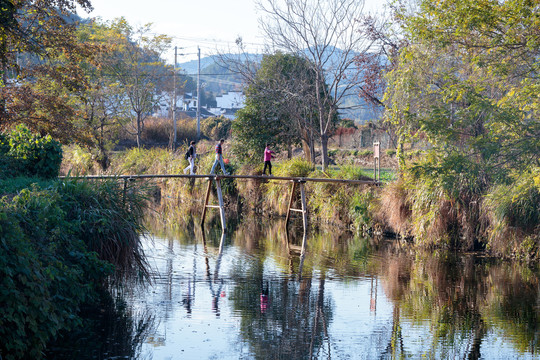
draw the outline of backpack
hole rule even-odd
[[[190,156],[190,150],[189,147],[185,154],[185,158],[187,161]]]

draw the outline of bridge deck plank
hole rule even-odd
[[[280,177],[272,176],[250,175],[192,175],[170,174],[147,174],[145,175],[99,175],[77,176],[73,176],[69,178],[80,179],[78,178],[87,179],[143,179],[166,178],[195,178],[209,179],[214,178],[252,179],[272,181],[282,181],[305,182],[315,182],[338,183],[348,184],[371,185],[379,185],[380,181],[370,180],[354,180],[344,179],[322,178],[296,177]],[[58,178],[64,179],[69,177],[62,176]]]

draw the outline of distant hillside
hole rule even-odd
[[[217,56],[210,56],[208,57],[201,58],[201,81],[204,85],[204,90],[218,95],[232,91],[242,90],[242,80],[240,76],[231,72],[230,70],[222,66],[218,65],[218,61]],[[184,73],[191,76],[196,81],[198,69],[198,60],[193,60],[185,63],[178,63],[178,66],[181,70]],[[248,56],[255,61],[260,59],[260,55],[248,54]]]
[[[230,70],[219,65],[216,56],[210,56],[201,58],[201,81],[204,91],[211,92],[216,96],[230,91],[240,90],[243,84],[240,76],[232,73]],[[340,110],[340,116],[356,120],[359,124],[368,121],[377,119],[381,116],[369,106],[367,106],[363,100],[354,94],[352,94],[343,100],[343,106],[348,109]],[[177,63],[183,73],[192,77],[196,83],[198,67],[198,60],[194,60],[184,63]],[[249,54],[250,60],[255,61],[260,61],[262,55]]]

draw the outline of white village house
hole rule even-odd
[[[217,107],[211,108],[201,107],[201,118],[205,118],[213,116],[223,116],[234,121],[236,111],[244,107],[245,105],[245,97],[243,93],[238,91],[234,91],[216,97]],[[197,98],[191,93],[182,94],[177,96],[177,113],[183,113],[190,117],[196,117],[197,105]],[[169,117],[172,104],[172,100],[169,94],[163,93],[160,98],[160,100],[155,109],[155,112],[151,115],[159,117]]]

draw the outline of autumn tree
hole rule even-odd
[[[171,38],[165,35],[151,35],[151,24],[133,28],[123,17],[114,21],[110,26],[121,35],[118,40],[119,44],[117,51],[111,53],[107,60],[111,75],[120,84],[129,105],[129,111],[134,117],[132,132],[136,137],[137,146],[141,146],[141,136],[144,126],[144,122],[148,115],[152,113],[155,106],[160,100],[159,84],[170,75],[170,70],[160,58],[164,51],[170,46]]]
[[[536,1],[519,0],[501,1],[491,0],[482,1],[422,0],[417,13],[406,17],[403,31],[411,44],[400,50],[398,64],[387,76],[387,88],[384,101],[387,109],[386,117],[398,130],[400,142],[410,142],[422,135],[429,146],[424,157],[405,163],[405,157],[400,157],[414,203],[413,210],[419,213],[414,227],[419,233],[428,234],[438,222],[447,224],[451,239],[465,239],[469,245],[481,236],[483,220],[479,204],[490,189],[499,185],[510,184],[521,178],[531,178],[540,164],[540,101],[538,95],[540,84],[538,74],[540,70],[540,5]],[[528,208],[524,206],[507,220],[511,224],[511,218],[520,217],[519,212],[530,211],[533,219],[538,218],[538,208],[535,204]],[[531,179],[530,198],[534,198],[539,193]],[[529,231],[539,224],[528,223]],[[516,196],[509,202],[514,202],[520,196]]]
[[[313,96],[316,100],[317,119],[322,150],[322,166],[325,171],[328,164],[328,143],[334,119],[344,98],[354,93],[356,85],[351,76],[355,55],[368,52],[373,42],[365,36],[363,28],[358,20],[362,18],[364,2],[356,0],[330,0],[320,1],[298,0],[265,0],[258,3],[266,16],[261,20],[263,30],[273,47],[301,57],[308,61],[315,76],[315,84],[313,92]]]
[[[71,32],[75,29],[73,24],[68,21],[78,5],[84,10],[89,11],[93,10],[89,0],[64,0],[60,1],[50,0],[31,1],[25,0],[2,0],[0,4],[0,61],[3,81],[5,86],[10,70],[15,73],[17,66],[17,55],[25,52],[43,56],[72,44]]]
[[[86,140],[85,144],[103,170],[107,168],[109,161],[109,153],[117,141],[120,130],[129,122],[130,118],[126,115],[129,109],[126,97],[118,80],[112,74],[110,55],[120,52],[121,44],[118,40],[122,38],[122,33],[107,23],[95,19],[87,22],[79,27],[77,32],[78,42],[94,49],[91,57],[81,59],[80,63],[84,76],[86,86],[75,91],[70,94],[70,104],[77,109],[76,117],[72,120],[76,126],[84,132]]]
[[[90,2],[84,0],[48,1],[32,1],[15,0],[11,1],[3,1],[0,10],[0,61],[2,76],[0,86],[0,128],[4,129],[12,124],[24,122],[30,129],[43,133],[49,133],[60,140],[76,136],[76,130],[66,119],[73,115],[73,110],[66,102],[67,98],[42,90],[48,86],[43,80],[40,87],[31,86],[36,79],[54,79],[69,88],[84,86],[78,64],[80,58],[90,56],[92,49],[77,44],[74,34],[76,23],[73,14],[77,5],[87,11],[91,10]],[[68,62],[51,64],[51,59],[59,56],[64,53]]]

